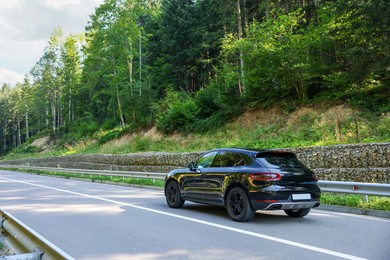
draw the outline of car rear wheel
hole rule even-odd
[[[165,191],[166,200],[169,207],[174,208],[181,208],[184,204],[185,201],[181,198],[179,187],[177,183],[178,182],[172,181],[167,184]]]
[[[246,193],[243,189],[239,187],[234,187],[228,194],[226,203],[227,211],[230,217],[235,221],[241,222],[245,222],[251,220],[254,216],[255,215],[255,211],[252,207],[250,203],[249,199]]]
[[[306,208],[306,209],[289,210],[284,210],[287,215],[291,217],[298,218],[306,216],[310,211],[310,208]]]

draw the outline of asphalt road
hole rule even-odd
[[[76,259],[237,259],[335,259],[339,258],[352,259],[390,259],[390,219],[363,216],[317,210],[312,210],[308,216],[300,219],[289,218],[283,211],[258,212],[252,222],[236,223],[229,218],[224,208],[219,208],[187,202],[182,209],[172,209],[167,206],[162,191],[119,186],[41,176],[5,171],[0,171],[0,206],[67,253]]]

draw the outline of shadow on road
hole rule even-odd
[[[296,223],[311,223],[317,221],[310,217],[310,212],[308,216],[301,218],[292,218],[286,215],[283,210],[279,210],[275,211],[257,211],[254,217],[249,223],[269,224]],[[216,217],[220,217],[222,219],[230,219],[230,218],[225,208],[216,206],[210,205],[191,203],[192,204],[186,203],[181,210],[185,212],[191,212],[191,216],[197,215],[198,217],[203,214],[205,214]]]

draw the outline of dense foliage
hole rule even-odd
[[[265,108],[276,104],[291,111],[298,105],[316,102],[327,103],[348,103],[363,112],[356,117],[378,117],[389,114],[389,70],[390,66],[389,45],[389,6],[385,0],[154,0],[106,0],[91,16],[85,35],[71,35],[64,37],[60,28],[54,31],[42,56],[22,83],[14,87],[4,84],[0,90],[0,154],[6,153],[37,135],[49,135],[70,142],[92,134],[101,129],[111,129],[120,126],[121,131],[114,131],[111,138],[118,137],[123,130],[141,128],[154,125],[164,133],[180,133],[205,132],[219,127],[248,107]],[[104,137],[101,142],[110,138]]]

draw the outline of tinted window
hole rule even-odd
[[[220,152],[217,156],[212,164],[212,167],[229,167],[240,166],[251,165],[252,161],[250,157],[244,154],[231,152]]]
[[[218,152],[216,150],[215,152],[211,152],[204,155],[200,157],[197,161],[195,165],[196,168],[206,168],[211,166],[211,164]]]
[[[294,154],[290,154],[288,153],[286,154],[273,154],[261,155],[259,159],[258,157],[257,159],[260,163],[267,167],[304,167],[304,165],[300,162],[298,160]]]

